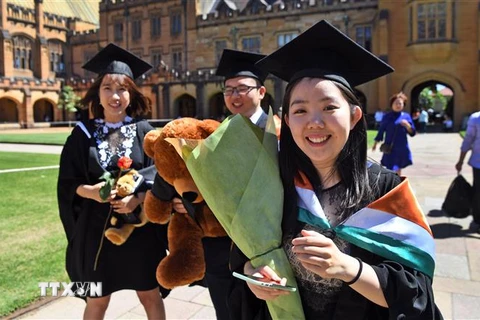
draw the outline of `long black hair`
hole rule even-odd
[[[316,191],[322,190],[322,181],[309,157],[298,147],[294,140],[290,129],[285,120],[286,116],[288,116],[292,91],[302,78],[288,84],[282,105],[282,118],[279,159],[280,172],[284,187],[284,214],[282,224],[284,230],[289,231],[294,227],[296,218],[297,196],[294,183],[295,176],[301,171],[305,174]],[[373,200],[373,194],[368,180],[367,169],[367,127],[364,115],[351,130],[345,145],[337,157],[333,171],[338,173],[345,188],[345,194],[340,205],[345,209],[354,207],[366,200]],[[355,106],[361,106],[354,93],[342,84],[332,81],[339,89],[350,106],[352,114]]]

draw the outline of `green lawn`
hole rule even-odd
[[[26,153],[11,152],[0,152],[0,170],[18,168],[26,168],[47,166],[58,165],[59,163],[59,155],[53,154]]]
[[[59,145],[63,145],[70,133],[68,132],[60,132],[58,133],[33,133],[35,134],[24,133],[14,134],[16,133],[0,134],[0,142],[17,143],[47,144]]]
[[[58,213],[56,197],[56,182],[58,174],[58,169],[40,170],[0,174],[0,224],[0,318],[41,298],[38,282],[64,281],[69,282],[64,267],[64,261],[66,241]],[[59,159],[58,155],[45,155],[0,152],[0,168],[11,168],[13,163],[18,167],[29,167],[33,166],[31,162],[25,160],[29,158],[37,160],[36,165],[57,165]]]

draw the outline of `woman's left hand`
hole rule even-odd
[[[120,199],[115,199],[111,201],[110,200],[111,207],[112,206],[114,211],[121,214],[127,214],[132,212],[141,202],[141,200],[133,195],[129,195],[125,197]]]
[[[299,237],[292,240],[293,247],[292,249],[295,254],[304,267],[323,278],[334,278],[346,281],[352,280],[358,272],[358,260],[340,251],[332,240],[315,231],[302,230],[301,233],[303,237]]]

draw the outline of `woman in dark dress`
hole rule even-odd
[[[412,155],[408,143],[407,134],[413,137],[416,133],[416,128],[410,115],[403,111],[407,99],[406,95],[401,92],[391,96],[390,101],[391,111],[386,114],[383,118],[374,143],[372,150],[375,151],[378,143],[384,140],[386,144],[392,144],[391,153],[384,153],[381,160],[381,164],[385,166],[386,168],[394,171],[399,175],[401,175],[401,170],[406,167],[412,164]]]
[[[78,295],[86,299],[84,319],[102,319],[109,304],[111,293],[124,289],[136,290],[140,301],[143,305],[149,319],[165,319],[165,311],[155,274],[157,265],[166,254],[166,230],[164,226],[149,223],[136,229],[122,245],[115,245],[104,237],[105,226],[110,210],[121,215],[130,214],[142,203],[148,186],[152,181],[156,172],[151,159],[145,155],[142,147],[144,135],[153,128],[145,121],[138,121],[134,119],[149,111],[149,100],[140,93],[133,80],[148,70],[151,66],[130,53],[110,43],[83,67],[100,75],[89,89],[82,101],[84,105],[89,106],[94,119],[80,123],[75,127],[67,140],[61,155],[58,185],[58,199],[61,219],[66,232],[68,243],[66,262],[67,271],[72,282],[102,282],[102,297],[92,297],[89,292],[76,291]],[[118,170],[117,161],[123,155],[133,160],[131,167],[141,173],[145,180],[137,189],[135,193],[120,199],[115,198],[115,190],[106,201],[100,197],[99,190],[105,184],[99,178],[106,171]]]
[[[280,143],[279,162],[284,188],[283,245],[296,279],[304,313],[306,319],[364,319],[373,320],[396,319],[443,319],[435,305],[432,287],[434,264],[434,244],[430,229],[408,185],[408,180],[402,180],[393,172],[367,162],[366,122],[352,87],[367,82],[393,71],[389,66],[359,46],[325,21],[321,21],[299,36],[258,63],[260,67],[288,82],[282,107],[283,111]],[[246,283],[241,288],[237,281],[237,287],[232,289],[232,304],[238,307],[236,318],[270,318],[262,300],[271,300],[292,293]],[[269,266],[254,266],[238,254],[232,267],[235,271],[259,277],[263,281],[285,284],[285,279]],[[255,297],[249,296],[245,288],[253,293]]]

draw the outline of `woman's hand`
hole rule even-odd
[[[142,203],[142,201],[139,196],[138,198],[132,194],[127,196],[120,199],[115,199],[110,201],[111,206],[112,206],[114,211],[121,214],[128,214],[132,212],[136,207]]]
[[[358,260],[340,251],[332,240],[315,231],[301,230],[302,236],[292,240],[293,247],[292,249],[303,266],[307,269],[323,278],[334,278],[349,282],[356,276],[359,269],[359,265]]]
[[[375,151],[377,146],[377,143],[379,142],[375,141],[374,142],[374,143],[372,147],[372,151]]]
[[[255,269],[249,260],[244,266],[244,273],[247,275],[251,275],[259,278],[260,281],[271,282],[276,284],[285,285],[287,280],[286,278],[280,278],[271,268],[267,266],[263,266]],[[275,299],[279,296],[283,295],[287,295],[290,293],[288,291],[280,290],[261,286],[253,284],[247,282],[247,284],[250,289],[258,299],[267,300],[271,300]]]
[[[81,185],[77,187],[76,192],[79,196],[84,198],[91,199],[95,201],[100,203],[109,202],[115,198],[116,192],[115,190],[111,192],[109,197],[105,200],[100,197],[100,191],[101,187],[106,183],[104,182],[100,182],[94,185]]]
[[[400,121],[400,125],[401,125],[406,128],[406,130],[410,133],[412,132],[412,128],[411,124],[406,120],[404,119]]]

